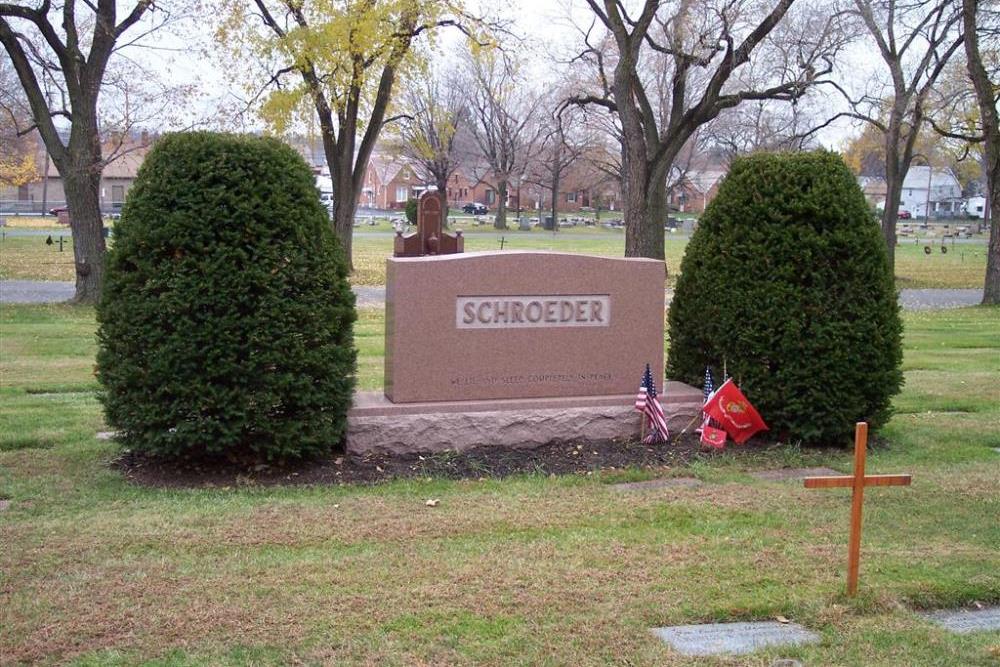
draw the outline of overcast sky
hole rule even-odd
[[[200,100],[192,103],[189,112],[183,116],[186,122],[210,123],[218,119],[223,126],[233,116],[229,110],[219,113],[221,108],[238,106],[236,101],[245,97],[242,86],[225,75],[219,58],[212,52],[218,48],[213,41],[213,27],[209,21],[188,21],[178,25],[169,33],[160,32],[145,42],[158,48],[130,52],[131,56],[141,61],[159,77],[176,85],[191,85],[199,91]],[[583,0],[513,0],[509,2],[494,0],[474,0],[473,10],[489,12],[502,11],[504,16],[513,18],[515,31],[524,37],[523,47],[530,76],[539,86],[552,81],[554,67],[551,60],[552,54],[564,54],[579,41],[579,32],[572,25],[585,26],[590,22],[591,15]],[[839,148],[846,138],[858,133],[860,129],[844,121],[824,131],[819,138],[822,144],[831,148]],[[857,45],[844,58],[858,68],[871,65],[873,55],[867,46]],[[444,33],[440,47],[447,52],[460,48],[461,36],[456,29]],[[252,117],[242,129],[262,129],[263,125]],[[839,103],[836,98],[820,101],[821,106],[829,108]]]

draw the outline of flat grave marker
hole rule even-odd
[[[786,468],[760,471],[751,473],[751,476],[757,479],[767,481],[774,481],[797,480],[812,476],[822,476],[839,475],[840,472],[827,467],[806,467],[802,468]]]
[[[653,629],[653,633],[681,654],[688,656],[703,656],[725,654],[744,655],[766,647],[803,645],[820,642],[820,636],[798,624],[767,621],[765,622],[745,622],[672,626]]]
[[[657,479],[635,482],[620,483],[612,485],[613,489],[620,492],[641,491],[665,488],[696,488],[703,484],[699,479],[687,477],[679,478]]]
[[[1000,630],[1000,605],[979,610],[969,610],[965,609],[932,611],[921,614],[924,618],[954,633],[961,634],[967,634],[975,632]]]

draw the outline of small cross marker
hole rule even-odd
[[[909,474],[881,475],[865,475],[865,467],[868,424],[864,422],[856,423],[854,475],[845,476],[805,477],[804,482],[805,488],[829,488],[852,487],[852,508],[850,533],[847,593],[851,598],[857,594],[859,568],[863,497],[865,486],[909,486],[912,478]]]

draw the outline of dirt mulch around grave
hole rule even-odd
[[[400,455],[372,454],[362,456],[334,455],[327,459],[302,462],[283,467],[258,465],[250,467],[221,464],[189,463],[166,461],[135,452],[124,452],[110,464],[135,484],[158,487],[220,487],[246,485],[368,484],[403,478],[500,478],[523,473],[559,474],[584,474],[588,472],[683,465],[694,459],[716,456],[716,451],[704,451],[696,434],[685,434],[676,444],[646,445],[639,442],[606,441],[584,445],[565,443],[525,449],[482,446],[459,453],[451,452]],[[744,445],[729,450],[740,452],[759,452],[772,446],[766,439],[754,439]]]

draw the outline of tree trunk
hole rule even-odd
[[[666,189],[665,177],[660,177],[660,170],[652,170],[654,176],[650,178],[634,173],[631,165],[626,171],[624,187],[625,257],[642,257],[665,260],[664,243],[664,225],[667,216]],[[635,171],[648,173],[646,165],[642,164]]]
[[[906,173],[906,169],[901,169],[898,145],[900,138],[898,130],[894,132],[891,123],[890,131],[886,133],[886,199],[881,220],[881,226],[886,246],[890,269],[894,271],[894,263],[896,240],[896,227],[903,183]]]
[[[356,206],[356,195],[353,182],[352,171],[349,166],[345,169],[339,170],[333,183],[334,191],[333,198],[334,202],[332,227],[342,247],[349,271],[354,271],[352,250],[353,228]]]
[[[995,82],[991,80],[983,62],[976,22],[979,0],[963,0],[963,25],[965,32],[964,44],[968,72],[976,94],[983,134],[983,146],[984,168],[987,191],[985,201],[984,222],[988,220],[990,225],[990,234],[987,251],[987,264],[984,285],[983,305],[1000,305],[1000,181],[1000,122],[995,101]]]
[[[104,279],[106,246],[103,234],[103,221],[101,216],[99,194],[101,173],[99,168],[85,159],[84,164],[73,163],[60,170],[71,222],[76,279],[73,303],[95,303],[99,300]]]
[[[560,175],[557,170],[553,170],[552,174],[551,191],[551,214],[553,223],[552,228],[554,232],[559,230],[557,211],[558,205],[558,197],[560,181]]]
[[[448,211],[449,207],[447,185],[448,179],[447,175],[443,178],[437,178],[435,184],[439,194],[441,205],[442,229],[448,229]]]
[[[989,189],[987,196],[987,206],[989,210],[990,233],[987,251],[987,263],[984,287],[984,294],[982,302],[985,305],[1000,305],[1000,188],[997,183],[998,173],[987,173],[987,185]]]
[[[497,213],[495,218],[494,227],[501,230],[507,230],[507,225],[506,221],[507,203],[508,183],[505,178],[504,180],[499,181],[497,191]]]

